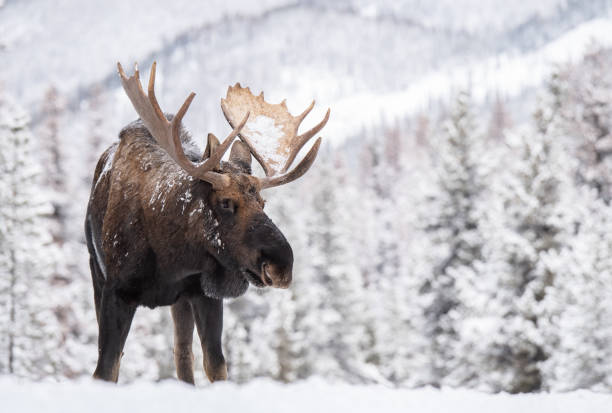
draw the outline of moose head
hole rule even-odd
[[[158,104],[154,90],[156,63],[152,63],[147,96],[142,88],[137,67],[132,77],[127,77],[119,63],[118,68],[122,84],[136,111],[155,140],[188,175],[200,181],[210,188],[205,203],[212,212],[203,217],[203,232],[209,242],[206,248],[222,266],[226,276],[241,275],[255,285],[287,288],[292,280],[293,253],[289,244],[283,235],[263,211],[264,203],[259,191],[288,183],[302,176],[310,167],[314,161],[321,143],[320,137],[298,165],[289,172],[290,167],[301,148],[324,127],[329,118],[329,110],[319,124],[301,135],[297,134],[300,124],[314,106],[314,102],[299,116],[291,116],[284,101],[279,104],[271,104],[265,101],[262,93],[257,97],[252,94],[249,88],[243,88],[238,84],[228,88],[227,96],[221,102],[223,112],[228,122],[234,129],[222,143],[210,133],[203,161],[194,163],[184,153],[180,137],[180,124],[195,95],[191,93],[173,118],[169,122]],[[262,178],[251,175],[251,153],[261,165],[266,175]],[[228,163],[220,161],[238,134],[242,140],[233,143]]]

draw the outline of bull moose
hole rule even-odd
[[[99,327],[98,360],[93,377],[110,381],[118,381],[120,360],[133,317],[138,306],[156,307],[170,305],[174,326],[174,357],[178,379],[194,383],[192,343],[194,323],[200,338],[204,357],[204,370],[210,381],[227,379],[227,370],[221,346],[223,298],[241,296],[249,286],[287,288],[292,280],[293,252],[286,238],[265,213],[261,190],[289,183],[303,175],[315,160],[321,141],[320,136],[295,169],[288,170],[303,145],[322,129],[329,119],[329,109],[321,122],[303,134],[297,135],[299,125],[314,106],[314,102],[299,116],[291,116],[284,102],[272,105],[239,84],[228,88],[227,96],[221,100],[222,111],[233,130],[221,143],[210,133],[204,154],[198,154],[189,134],[182,126],[181,121],[195,95],[191,92],[176,115],[164,114],[157,101],[154,90],[156,63],[152,64],[147,94],[142,88],[137,65],[129,78],[119,63],[118,70],[122,85],[140,118],[122,129],[116,142],[103,153],[96,167],[86,216],[85,227],[93,284],[96,315]],[[266,177],[252,176],[251,155],[262,165]],[[231,145],[228,162],[221,159]]]

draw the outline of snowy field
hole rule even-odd
[[[442,389],[438,390],[429,388],[414,390],[395,389],[378,386],[356,386],[341,384],[330,384],[316,379],[289,385],[284,385],[265,380],[255,380],[249,384],[240,386],[232,383],[220,383],[197,389],[174,381],[168,381],[157,384],[142,382],[130,385],[120,386],[86,380],[78,382],[50,383],[34,383],[5,378],[0,380],[0,398],[3,412],[75,412],[146,411],[150,413],[175,411],[240,412],[293,412],[401,412],[424,413],[436,412],[471,413],[482,412],[559,413],[570,412],[607,413],[612,411],[612,395],[583,391],[553,394],[495,395],[463,390]]]

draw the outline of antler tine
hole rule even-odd
[[[183,168],[192,174],[194,167],[188,160],[184,154],[180,142],[179,130],[180,124],[180,117],[176,116],[171,123],[168,121],[160,108],[154,93],[154,85],[156,74],[156,62],[152,66],[149,79],[148,96],[145,94],[141,84],[137,64],[134,68],[134,74],[128,78],[125,73],[120,63],[118,63],[118,69],[123,87],[132,103],[136,111],[153,137],[164,150]],[[187,98],[181,108],[183,117],[195,95],[193,91]],[[178,121],[174,120],[179,117]]]
[[[304,118],[308,115],[313,108],[315,104],[315,100],[313,100],[309,106],[309,107],[304,110],[301,114],[297,116],[297,120],[298,126],[302,122]]]
[[[313,163],[317,155],[322,139],[320,136],[307,154],[297,166],[290,172],[281,175],[262,178],[259,178],[261,187],[262,189],[274,187],[286,184],[299,178],[306,173]]]
[[[295,158],[303,146],[316,134],[325,126],[329,119],[330,115],[330,110],[328,107],[326,114],[321,122],[303,134],[295,137],[292,142],[290,154],[281,172],[286,172],[293,162]],[[303,119],[311,110],[314,105],[314,101],[309,107],[300,117],[300,124]]]
[[[151,68],[148,87],[148,95],[144,93],[140,80],[137,65],[132,76],[128,78],[125,73],[120,63],[118,63],[118,70],[123,87],[138,114],[153,137],[180,167],[193,176],[210,183],[217,189],[228,185],[229,177],[212,171],[219,163],[223,155],[227,150],[231,142],[236,136],[248,118],[248,113],[243,121],[230,133],[226,139],[208,159],[196,166],[188,159],[183,150],[180,138],[180,128],[181,122],[195,96],[192,91],[171,121],[167,120],[157,101],[154,88],[156,73],[156,61]]]
[[[150,73],[148,87],[148,96],[151,103],[158,117],[166,117],[160,107],[155,94],[154,86],[156,75],[156,61],[154,61],[151,68]],[[193,91],[191,95],[194,95]]]
[[[235,138],[240,132],[243,127],[246,123],[250,115],[248,111],[242,120],[232,131],[220,145],[216,149],[211,155],[204,163],[211,163],[214,165],[218,165],[222,158],[224,154],[228,149]]]

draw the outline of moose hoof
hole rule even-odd
[[[102,373],[97,370],[96,370],[92,376],[94,380],[100,380],[104,381],[117,383],[118,379],[118,368],[110,372]]]
[[[227,380],[228,375],[227,374],[227,368],[225,363],[222,363],[215,368],[211,368],[209,365],[205,370],[207,376],[210,382],[220,381],[225,380]]]

